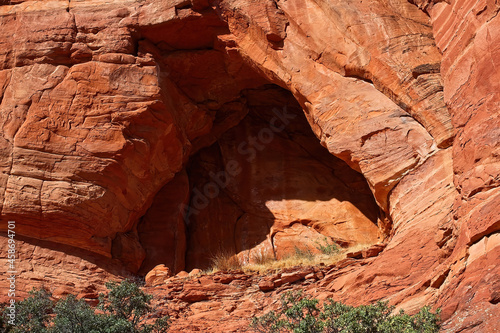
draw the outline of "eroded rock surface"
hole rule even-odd
[[[187,218],[188,228],[188,244],[187,261],[188,269],[196,267],[208,268],[210,257],[227,252],[238,253],[243,264],[266,258],[281,258],[295,253],[295,249],[318,252],[318,247],[333,241],[343,246],[359,244],[373,244],[383,237],[377,225],[379,210],[364,178],[340,160],[329,154],[312,133],[300,108],[292,96],[281,88],[271,86],[246,92],[250,113],[240,124],[224,133],[214,146],[199,152],[193,159],[189,172],[194,187]]]
[[[105,279],[120,278],[139,271],[143,275],[160,263],[171,273],[206,265],[211,252],[230,249],[245,263],[260,255],[282,256],[297,246],[312,248],[325,237],[340,244],[376,243],[383,239],[386,243],[320,272],[284,272],[293,286],[305,279],[306,290],[322,299],[331,296],[354,305],[383,299],[411,311],[427,304],[443,307],[444,332],[493,332],[499,325],[497,316],[500,268],[499,117],[500,20],[498,3],[491,1],[472,2],[299,0],[250,2],[244,0],[180,1],[0,1],[0,230],[6,231],[6,220],[16,220],[20,297],[33,286],[50,285],[58,297],[72,291],[93,302]],[[184,289],[176,284],[170,309],[179,314],[176,330],[206,330],[202,323],[237,331],[280,296],[274,278],[249,277],[239,273],[232,277],[221,277],[215,282],[232,285],[229,291],[201,277],[198,285]],[[196,191],[204,188],[222,170],[232,176],[209,201],[196,203]],[[273,124],[274,110],[287,107],[296,117],[281,131],[261,132]],[[243,141],[256,152],[251,162],[237,148]],[[267,143],[247,141],[252,137],[264,138],[272,132],[274,138]],[[3,274],[7,238],[1,237]],[[264,290],[273,290],[261,303],[254,303]]]

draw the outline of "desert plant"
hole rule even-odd
[[[340,252],[340,249],[338,245],[334,243],[329,243],[327,238],[325,237],[322,243],[321,243],[317,241],[316,240],[317,248],[322,254],[331,255],[336,254]]]
[[[323,332],[328,333],[436,333],[440,330],[439,317],[440,309],[433,314],[428,307],[422,308],[419,313],[412,316],[405,314],[402,309],[397,315],[391,315],[395,307],[388,306],[387,302],[379,302],[375,304],[356,307],[349,306],[329,299],[321,310],[318,306],[318,300],[305,297],[299,292],[287,292],[282,298],[282,306],[278,312],[271,311],[263,316],[254,318],[250,326],[259,332],[270,332],[319,333]]]
[[[283,332],[318,333],[322,332],[323,324],[319,317],[320,311],[317,306],[318,302],[317,300],[302,297],[302,292],[297,292],[289,291],[282,296],[281,301],[281,310],[278,314],[272,311],[260,317],[254,317],[250,326],[259,332],[270,332],[274,333]]]
[[[222,271],[238,270],[242,268],[242,266],[237,256],[233,252],[226,250],[222,250],[211,256],[211,263],[212,263],[211,267],[213,271],[217,270]]]
[[[286,320],[282,319],[279,314],[277,314],[273,311],[271,311],[259,317],[253,317],[250,326],[258,332],[263,333],[278,333],[283,332],[287,329],[285,328]]]
[[[326,304],[322,315],[325,319],[325,326],[328,332],[363,333],[431,333],[438,332],[440,327],[439,322],[439,318],[440,308],[434,313],[431,312],[429,307],[424,307],[416,314],[412,316],[408,315],[402,309],[398,314],[390,315],[394,310],[394,306],[388,306],[388,302],[378,302],[373,305],[364,305],[357,307],[348,306],[334,301],[330,299],[328,304]]]
[[[322,323],[319,318],[320,310],[317,306],[319,300],[302,297],[302,292],[292,292],[290,291],[286,293],[282,299],[282,310],[287,320],[285,327],[294,332],[320,333],[322,330]]]
[[[297,259],[303,259],[308,261],[312,261],[314,259],[314,255],[309,249],[305,250],[302,249],[296,246],[294,248],[294,254],[293,256]]]
[[[4,327],[5,332],[19,333],[24,332],[47,333],[166,333],[170,325],[168,316],[157,319],[151,324],[145,324],[146,319],[151,317],[153,310],[150,304],[153,296],[144,293],[136,284],[130,281],[124,281],[119,284],[115,282],[105,283],[109,291],[107,295],[101,294],[100,299],[99,312],[88,305],[85,301],[77,299],[74,295],[70,295],[58,301],[55,305],[50,299],[51,295],[43,289],[35,289],[30,292],[30,296],[16,305],[16,325]]]
[[[105,320],[103,315],[97,315],[91,307],[83,300],[79,300],[73,295],[69,295],[57,303],[54,309],[55,318],[54,319],[54,325],[50,332],[59,333],[94,333],[101,332],[101,329],[105,327]]]
[[[440,327],[440,322],[439,317],[440,309],[437,310],[436,313],[432,313],[430,307],[425,306],[416,314],[412,316],[406,315],[402,309],[398,315],[392,316],[386,321],[380,325],[380,331],[386,333],[431,333],[438,332]]]
[[[163,316],[165,317],[160,318],[155,321],[153,325],[147,325],[145,329],[145,333],[162,333],[167,332],[170,325],[170,318],[167,316]]]
[[[145,294],[135,283],[125,280],[119,284],[115,282],[108,282],[105,284],[109,291],[107,295],[101,293],[99,298],[100,302],[100,308],[110,314],[120,319],[124,319],[130,321],[135,328],[144,317],[144,315],[151,311],[150,303],[152,299],[152,295]]]
[[[348,306],[330,299],[328,304],[325,304],[322,316],[325,328],[330,332],[363,333],[361,332],[372,333],[383,332],[378,329],[381,324],[387,321],[392,311],[392,308],[388,307],[387,303],[379,302],[373,305],[364,305],[357,307]]]
[[[51,294],[46,290],[42,288],[38,289],[33,288],[29,293],[29,296],[22,301],[16,303],[16,311],[15,324],[14,326],[6,325],[5,331],[15,333],[31,332],[36,333],[44,333],[49,332],[50,315],[54,305],[51,299]],[[4,319],[6,315],[6,309],[3,312]]]
[[[152,299],[152,295],[146,294],[140,289],[138,285],[126,279],[119,284],[115,282],[107,282],[106,285],[109,291],[108,295],[100,294],[100,301],[99,308],[105,312],[109,316],[109,321],[112,325],[111,332],[149,333],[152,332],[165,332],[168,330],[169,322],[168,316],[156,320],[154,324],[143,324],[153,309],[150,304]]]

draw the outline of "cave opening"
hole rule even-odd
[[[174,272],[196,268],[205,269],[211,265],[211,259],[219,253],[233,253],[244,265],[260,255],[281,259],[296,249],[318,251],[318,244],[327,241],[346,247],[357,244],[373,244],[385,236],[380,223],[380,210],[364,176],[323,147],[311,128],[301,105],[290,91],[271,82],[268,76],[242,56],[229,36],[227,23],[209,8],[211,14],[179,29],[169,25],[142,29],[140,33],[144,39],[139,45],[139,53],[151,53],[159,65],[163,100],[166,105],[173,105],[174,118],[186,118],[185,134],[189,142],[190,153],[183,169],[157,193],[149,209],[137,225],[139,240],[146,254],[139,273],[144,274],[158,264],[165,264]],[[181,102],[172,101],[172,96],[180,97]],[[202,30],[202,39],[198,34]]]
[[[147,255],[140,272],[145,273],[158,264],[164,264],[174,271],[210,268],[213,257],[221,253],[234,253],[242,264],[250,263],[263,256],[279,259],[285,257],[295,250],[318,251],[318,243],[333,242],[343,247],[359,244],[375,244],[382,236],[378,223],[380,210],[364,177],[341,160],[328,152],[313,133],[300,105],[289,91],[273,84],[265,84],[255,88],[242,90],[241,100],[245,101],[247,113],[240,122],[218,135],[215,142],[192,155],[185,169],[161,190],[139,225],[139,236]]]
[[[236,126],[225,132],[213,145],[198,152],[192,159],[188,169],[192,194],[190,206],[194,213],[188,215],[186,269],[205,268],[210,264],[210,258],[220,252],[237,254],[243,264],[251,262],[263,255],[282,258],[294,251],[296,247],[302,250],[316,250],[317,244],[327,239],[342,246],[375,243],[378,238],[377,218],[379,210],[363,176],[350,168],[347,164],[329,153],[314,135],[298,103],[290,92],[275,85],[266,85],[257,89],[247,90],[244,94],[249,110],[247,116]],[[196,209],[196,195],[205,197],[206,201]],[[223,173],[228,178],[218,183],[215,178]]]

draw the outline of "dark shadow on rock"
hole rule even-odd
[[[267,85],[258,89],[248,90],[244,92],[250,112],[238,125],[225,132],[214,145],[202,150],[192,157],[187,168],[191,189],[190,202],[186,211],[187,237],[186,269],[198,268],[207,269],[213,256],[247,252],[249,261],[251,248],[257,248],[261,251],[273,251],[276,256],[277,241],[282,249],[290,248],[303,242],[305,238],[321,234],[342,245],[374,241],[377,236],[377,220],[379,210],[364,177],[341,160],[333,156],[323,147],[312,131],[298,103],[288,91],[273,85]]]

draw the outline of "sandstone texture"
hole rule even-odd
[[[192,175],[193,195],[188,219],[188,250],[186,260],[187,268],[206,267],[210,262],[210,256],[216,256],[220,252],[239,253],[241,263],[251,263],[267,257],[280,259],[297,249],[318,251],[317,247],[327,240],[343,245],[366,244],[376,243],[380,233],[377,224],[378,209],[368,186],[361,175],[333,156],[318,143],[299,107],[293,97],[280,88],[273,87],[248,92],[249,115],[235,127],[225,132],[215,145],[201,151],[194,157],[188,172]],[[212,187],[221,194],[210,200],[210,195],[200,195]],[[221,176],[225,168],[235,165],[233,174],[226,178]]]
[[[331,297],[355,306],[383,299],[412,313],[424,305],[442,308],[443,332],[494,332],[498,329],[500,265],[500,5],[496,1],[340,0],[218,0],[0,1],[0,273],[7,274],[7,221],[15,221],[19,299],[34,286],[49,286],[57,298],[72,292],[93,303],[106,280],[145,275],[148,291],[163,297],[163,309],[176,319],[173,331],[239,332],[248,326],[249,318],[277,305],[280,293],[290,288],[302,288],[319,299]],[[366,250],[350,253],[349,258],[329,267],[301,267],[262,275],[239,272],[200,273],[214,256],[232,254],[243,264],[285,257],[297,250],[319,252],[318,244],[334,244],[344,247],[363,244]],[[2,279],[0,289],[8,290],[8,282]]]

